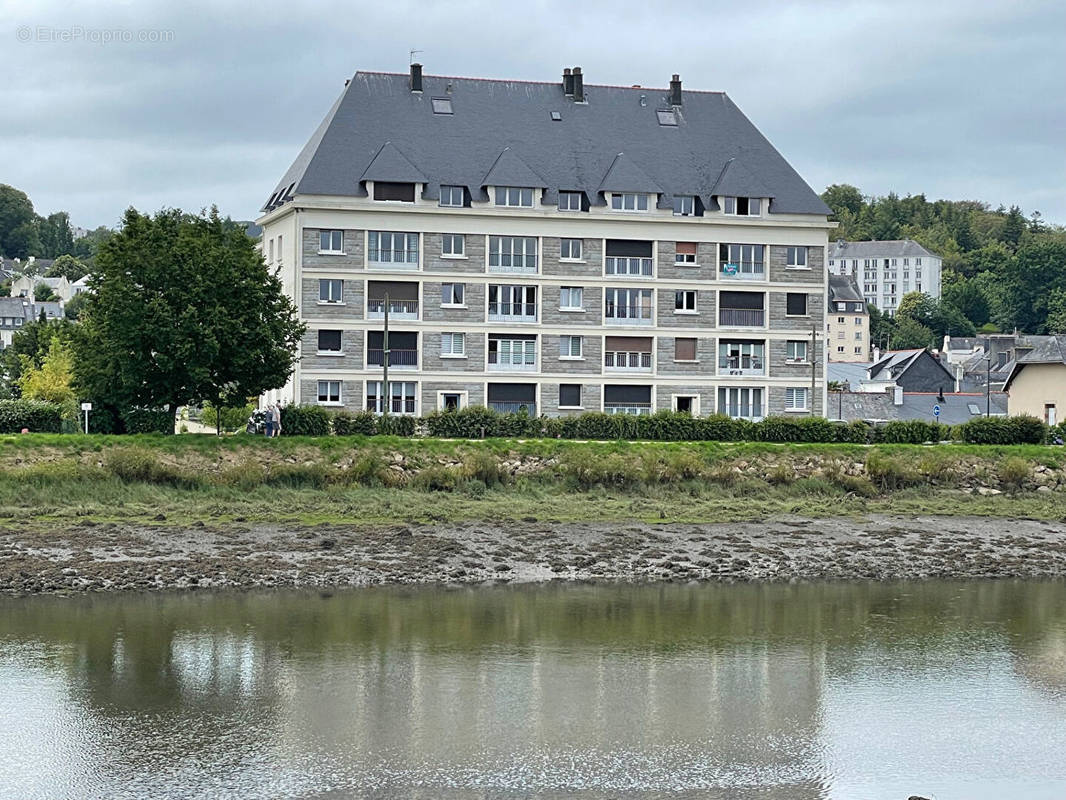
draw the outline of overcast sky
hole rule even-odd
[[[355,70],[406,71],[412,48],[429,74],[557,80],[564,65],[581,64],[588,82],[662,87],[679,71],[687,88],[726,91],[817,192],[834,182],[852,183],[868,194],[925,194],[928,198],[973,199],[1041,211],[1045,220],[1066,224],[1066,6],[1061,0],[872,2],[594,2],[590,0],[321,2],[245,3],[140,0],[93,3],[0,1],[1,110],[0,180],[28,192],[39,214],[68,209],[75,226],[114,225],[129,204],[146,211],[171,206],[194,211],[214,203],[233,218],[252,218]]]

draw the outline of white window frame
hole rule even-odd
[[[809,387],[785,387],[785,393],[784,410],[787,412],[805,412],[809,411]]]
[[[445,390],[437,392],[437,410],[443,412],[445,409],[444,399],[446,395],[457,395],[459,398],[458,410],[468,407],[469,403],[468,398],[468,392],[464,390],[456,390],[452,391]]]
[[[441,358],[464,359],[467,357],[465,351],[465,332],[441,332]]]
[[[582,410],[585,408],[584,403],[584,395],[585,397],[584,384],[579,384],[579,392],[581,405],[571,406],[563,405],[561,399],[561,387],[559,391],[560,396],[559,405],[559,410],[565,409],[569,410],[574,409]],[[570,386],[574,384],[566,384]],[[563,385],[561,382],[559,386]]]
[[[654,324],[655,312],[655,300],[654,291],[649,288],[605,287],[604,294],[604,319],[625,320],[648,320],[650,324]],[[624,316],[608,315],[608,307],[613,304],[616,310],[623,307],[626,311]],[[648,312],[647,316],[639,315],[630,315],[630,311],[635,309]],[[631,303],[630,299],[636,299],[638,303]],[[619,302],[620,297],[624,298],[626,302]]]
[[[335,229],[319,229],[319,246],[318,255],[345,255],[343,240],[343,230]],[[330,248],[322,248],[324,237],[328,235]],[[340,247],[333,247],[336,243]]]
[[[609,209],[613,211],[640,213],[645,213],[649,211],[650,203],[648,193],[643,193],[625,192],[615,193],[611,192],[610,197]]]
[[[465,191],[464,187],[456,185],[442,185],[440,193],[439,206],[449,208],[460,208],[464,207],[465,199]],[[459,198],[458,204],[454,202],[456,192],[458,192]],[[447,192],[448,203],[444,201]]]
[[[674,314],[693,315],[698,314],[698,294],[697,290],[685,289],[683,290],[675,290],[675,307]],[[688,307],[688,301],[691,296],[691,308]],[[677,306],[680,299],[682,303],[680,308]]]
[[[442,235],[442,258],[447,259],[466,259],[465,248],[465,234],[451,234],[447,233]],[[458,243],[458,250],[454,247]]]
[[[342,382],[339,380],[317,380],[317,403],[321,405],[338,406],[343,405],[342,394]],[[333,385],[336,385],[336,399],[330,399],[335,395],[332,391]],[[327,398],[323,401],[323,385],[326,386],[325,396]]]
[[[581,312],[585,311],[583,304],[583,287],[560,286],[560,311],[569,312]],[[578,305],[574,305],[575,294],[578,301]],[[564,304],[564,296],[566,299],[566,304]]]
[[[762,198],[754,197],[724,196],[722,206],[723,214],[733,216],[762,217]],[[748,212],[743,214],[738,211],[740,206],[739,200],[743,200],[747,201],[748,207]],[[754,213],[751,211],[753,203],[755,207]]]
[[[441,284],[441,307],[446,308],[466,308],[465,295],[465,283],[459,282],[445,282]],[[455,295],[455,287],[461,287],[458,292],[461,296],[461,302],[444,302],[445,287],[452,287],[449,293],[454,299]]]
[[[343,338],[343,331],[333,328],[323,328],[315,331],[316,341],[315,339],[316,349],[316,354],[320,356],[328,356],[330,357],[343,356],[344,352]],[[320,336],[323,331],[334,331],[340,334],[340,346],[335,350],[323,350],[320,345],[321,340]]]
[[[809,270],[809,248],[805,246],[787,246],[786,259],[786,269],[798,269]]]
[[[401,386],[400,395],[400,408],[395,408],[390,401],[390,414],[406,416],[418,415],[418,386],[416,381],[403,381],[389,380],[390,400],[396,397],[396,388]],[[364,392],[364,399],[363,408],[377,414],[383,414],[384,400],[381,396],[383,381],[366,381]],[[376,386],[375,403],[373,409],[367,407],[371,386]],[[413,405],[410,411],[406,407],[409,396]],[[411,387],[410,396],[408,392],[408,387]]]
[[[529,260],[532,259],[532,273],[539,272],[539,239],[535,237],[513,236],[497,236],[493,235],[489,237],[488,252],[488,268],[514,268],[520,265],[522,271],[529,271]],[[523,263],[517,265],[518,260]]]
[[[698,257],[697,253],[681,253],[676,251],[676,242],[675,245],[675,265],[690,266],[698,266]],[[697,244],[697,252],[698,252],[698,242]],[[689,244],[689,242],[684,243]]]
[[[583,256],[583,239],[577,238],[560,238],[560,261],[574,263],[584,263]]]
[[[496,186],[494,193],[495,205],[499,207],[531,208],[534,206],[536,190],[532,187]]]
[[[368,231],[367,263],[378,264],[419,264],[420,250],[419,233],[396,231]],[[388,237],[389,246],[387,250],[382,247],[382,241],[384,237]],[[395,246],[399,237],[402,237],[402,246],[399,250]],[[390,257],[386,259],[381,259],[382,253],[388,253]],[[395,258],[396,254],[402,254],[402,258]],[[373,252],[377,252],[377,258],[372,257]]]
[[[583,341],[583,336],[567,334],[559,336],[560,342],[560,360],[584,360]]]
[[[559,191],[558,211],[582,211],[583,201],[582,192],[566,191]],[[566,200],[564,205],[564,196]]]
[[[490,341],[496,341],[497,366],[537,366],[537,339],[494,339],[490,337]],[[486,346],[486,362],[488,363],[490,348]]]
[[[766,414],[767,391],[765,386],[753,386],[719,385],[715,394],[717,413],[728,414],[728,402],[730,393],[735,393],[739,406],[745,406],[753,410],[756,397],[758,397],[760,414],[755,414],[745,417],[735,417],[756,420],[764,418]],[[723,408],[720,396],[722,392],[726,393],[727,406]]]
[[[332,278],[319,278],[319,293],[318,304],[325,305],[345,305],[344,299],[344,279]],[[332,298],[332,289],[334,283],[339,284],[339,295],[337,299]],[[329,285],[331,290],[327,292],[329,297],[323,298],[323,284]]]
[[[808,363],[808,342],[805,340],[786,340],[786,353],[785,360],[789,363]],[[801,348],[802,350],[802,355],[798,355]]]
[[[675,195],[673,199],[673,216],[695,216],[695,196],[689,195]]]
[[[681,394],[671,394],[671,408],[674,412],[678,412],[678,400],[682,398],[688,398],[692,400],[692,404],[691,417],[700,417],[700,397],[698,394],[685,393]]]
[[[805,318],[810,316],[811,299],[809,294],[804,292],[786,292],[785,303],[786,301],[785,316],[789,318]],[[805,298],[804,303],[804,314],[793,314],[788,312],[788,294],[802,295]]]

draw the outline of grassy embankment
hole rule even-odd
[[[870,513],[976,515],[1062,519],[1066,511],[1066,449],[1038,446],[782,444],[758,443],[579,442],[551,440],[490,440],[478,442],[382,437],[285,438],[272,440],[242,436],[117,437],[44,434],[0,437],[0,525],[73,524],[88,520],[170,524],[243,522],[344,523],[487,521],[532,518],[542,521],[702,521],[755,520],[778,514],[825,516]]]

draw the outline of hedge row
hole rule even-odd
[[[347,411],[331,412],[319,406],[309,405],[305,406],[282,406],[281,411],[281,435],[326,436],[333,434],[341,436],[358,435],[386,435],[411,436],[415,434],[417,420],[413,417],[391,415],[387,417],[380,417],[369,412],[352,413]]]
[[[62,405],[34,400],[18,399],[0,400],[0,433],[19,433],[24,429],[34,432],[59,433],[62,429]]]

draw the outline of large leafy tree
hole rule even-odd
[[[76,396],[72,385],[72,359],[69,346],[60,336],[54,336],[51,341],[46,354],[38,366],[29,355],[21,355],[22,368],[18,383],[23,398],[40,400],[61,405],[65,418],[76,419],[78,409]]]
[[[46,258],[55,258],[62,255],[74,253],[74,239],[67,212],[56,212],[38,220],[38,227],[42,250],[42,255]]]
[[[173,413],[181,405],[212,402],[217,408],[283,385],[294,367],[303,326],[279,279],[269,271],[251,239],[242,230],[226,226],[215,208],[207,215],[191,216],[176,210],[161,211],[153,217],[129,209],[120,231],[101,244],[90,282],[93,293],[84,308],[75,341],[75,380],[85,395],[118,411],[138,407],[165,408]]]
[[[39,319],[26,324],[13,335],[11,345],[0,353],[0,397],[18,397],[22,393],[19,383],[25,362],[24,357],[36,368],[41,367],[54,339],[58,338],[64,342],[69,342],[73,334],[74,324],[67,320],[48,320],[42,312]]]
[[[1014,256],[1008,260],[998,276],[997,309],[993,316],[996,323],[1005,331],[1016,327],[1023,332],[1036,334],[1046,332],[1049,301],[1055,290],[1066,288],[1066,242],[1046,239],[1029,242],[1022,246]]]
[[[12,258],[25,258],[30,255],[38,255],[41,251],[41,243],[37,225],[37,220],[32,203],[25,193],[6,184],[0,184],[0,255]]]
[[[45,274],[46,277],[65,277],[71,282],[77,281],[87,273],[88,269],[86,265],[69,254],[65,254],[58,257],[49,268]]]

